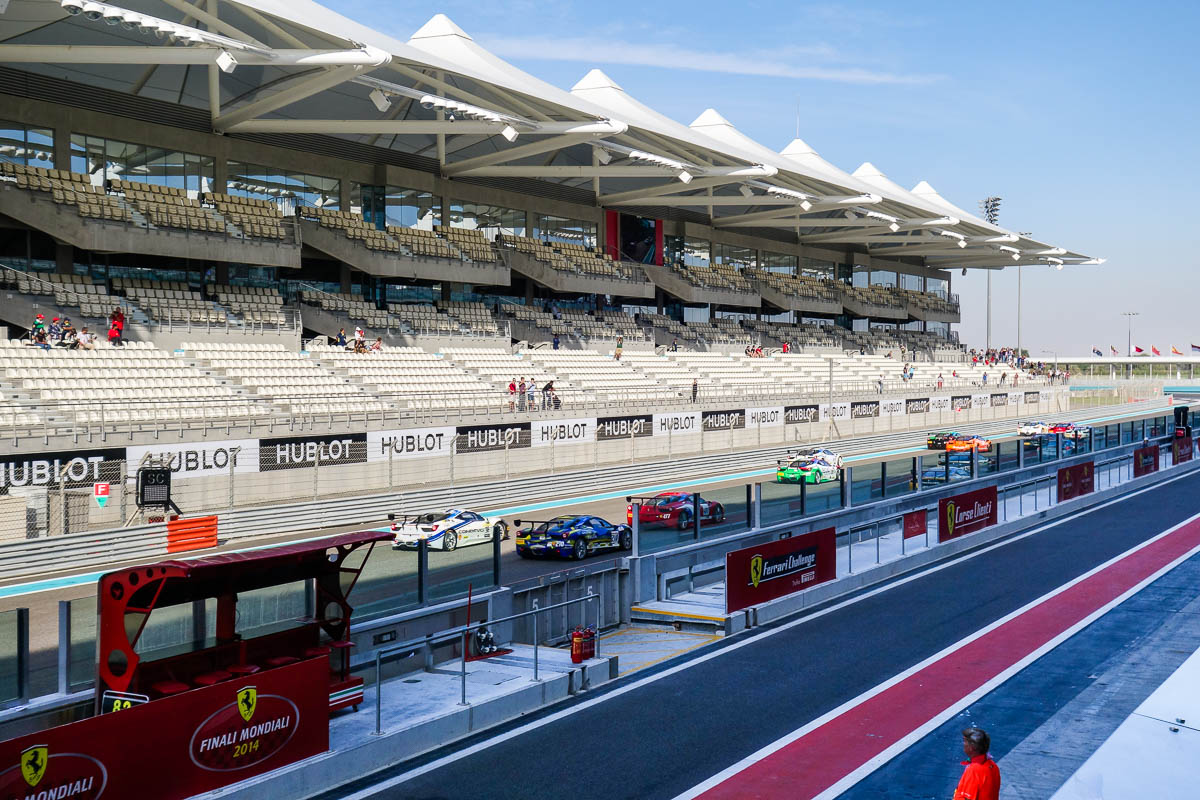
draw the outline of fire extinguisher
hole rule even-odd
[[[571,647],[570,650],[572,663],[578,664],[583,662],[586,658],[584,654],[585,640],[586,632],[581,626],[577,626],[570,636]]]

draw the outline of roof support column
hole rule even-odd
[[[220,115],[220,68],[214,63],[210,63],[207,67],[208,90],[210,113],[210,118],[216,120]],[[218,0],[207,0],[208,16],[215,20],[218,13]],[[209,23],[207,29],[217,33],[215,24]]]

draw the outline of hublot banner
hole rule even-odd
[[[990,395],[990,403],[991,407],[995,407],[1006,406],[1008,403],[1008,393],[996,393]]]
[[[909,415],[927,413],[930,409],[930,402],[929,398],[909,398],[905,400],[905,412]]]
[[[784,411],[783,407],[746,408],[746,428],[763,428],[780,426],[784,424]]]
[[[929,410],[935,412],[942,412],[952,410],[952,398],[948,396],[936,396],[929,399]]]
[[[315,464],[332,465],[365,463],[367,459],[367,437],[365,432],[338,436],[263,439],[259,441],[258,459],[260,471],[311,467]]]
[[[657,413],[653,415],[654,435],[666,435],[670,436],[696,434],[701,431],[701,414],[697,412],[686,412],[682,413]]]
[[[401,459],[443,456],[451,455],[456,433],[455,427],[441,427],[387,431],[374,431],[366,433],[368,461],[374,462]]]
[[[785,408],[785,420],[787,424],[791,424],[810,423],[819,421],[820,417],[820,409],[818,405],[802,405],[800,406],[790,406]]]
[[[597,419],[595,438],[599,441],[647,437],[652,436],[654,432],[653,415],[637,415],[635,416],[606,417]]]
[[[0,494],[7,494],[10,487],[46,486],[57,486],[61,477],[65,478],[67,487],[90,486],[95,483],[105,481],[111,482],[120,480],[119,464],[106,462],[118,462],[125,458],[125,448],[109,448],[85,451],[53,452],[30,454],[26,456],[11,455],[0,457]]]
[[[859,401],[850,403],[850,415],[852,419],[875,417],[880,416],[880,405],[879,401]]]
[[[973,394],[971,400],[971,408],[985,408],[989,407],[990,401],[990,396],[987,394]]]
[[[703,431],[718,431],[740,429],[744,429],[746,425],[745,414],[744,410],[706,411],[701,413]]]
[[[508,425],[484,426],[457,426],[457,453],[527,448],[531,446],[531,424],[527,422]]]
[[[1023,393],[1019,392],[1008,392],[1008,405],[1012,406],[1021,405],[1023,400]]]
[[[951,407],[953,411],[959,411],[971,408],[971,396],[967,395],[965,396],[951,396]]]
[[[1038,404],[1040,400],[1040,392],[1036,391],[1026,391],[1024,394],[1024,404]]]
[[[558,444],[565,444],[588,443],[593,442],[596,422],[594,418],[585,419],[547,420],[536,420],[530,423],[530,439],[533,447],[537,447]]]
[[[169,467],[177,478],[187,478],[252,472],[258,471],[259,460],[256,452],[260,442],[255,439],[154,445],[150,446],[133,446],[126,448],[127,471],[133,473],[148,455],[145,466],[154,463]]]
[[[879,404],[879,415],[888,417],[905,415],[907,411],[905,400],[899,398],[881,400]]]

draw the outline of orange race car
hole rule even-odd
[[[990,452],[992,448],[992,444],[991,440],[979,436],[969,435],[960,435],[947,440],[945,448],[947,452],[968,452],[972,450],[976,450],[980,452]]]

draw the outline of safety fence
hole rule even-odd
[[[1021,400],[994,405],[990,395],[936,398],[898,399],[789,406],[767,406],[601,417],[558,417],[508,423],[358,431],[331,435],[299,434],[193,442],[165,440],[149,443],[0,456],[0,542],[118,528],[148,519],[135,506],[137,469],[150,465],[171,469],[173,501],[188,517],[283,503],[344,498],[421,487],[456,487],[496,478],[508,482],[539,475],[676,460],[714,453],[737,453],[822,440],[897,433],[937,425],[961,427],[998,420],[1061,414],[1075,401],[1062,390],[1041,390],[1019,394]]]

